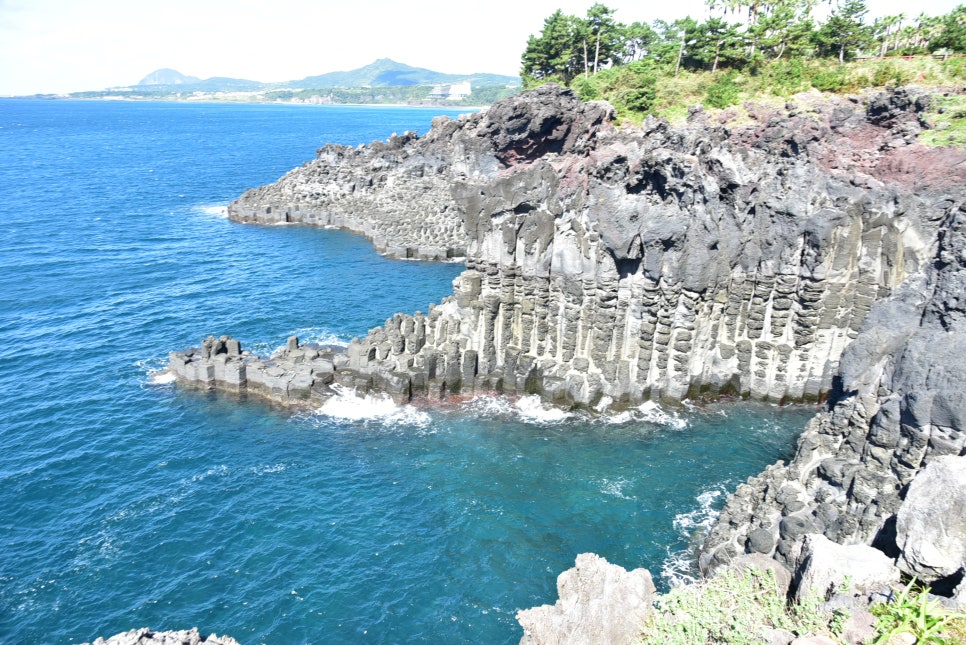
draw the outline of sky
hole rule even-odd
[[[382,57],[444,73],[465,74],[480,72],[517,75],[528,35],[540,33],[544,19],[558,9],[573,15],[584,15],[595,0],[492,0],[462,3],[435,0],[0,0],[0,96],[97,90],[134,84],[156,69],[169,68],[200,78],[222,76],[268,82],[295,80],[327,72],[355,70]],[[700,20],[709,15],[704,0],[605,0],[620,22],[672,20],[689,15]],[[918,0],[912,12],[908,0],[867,0],[870,17],[900,13],[938,15],[948,12],[964,0]]]

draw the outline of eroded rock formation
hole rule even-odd
[[[362,231],[398,255],[446,255],[440,250],[423,254],[423,236],[466,248],[466,268],[452,296],[424,315],[398,314],[349,348],[349,367],[358,374],[392,375],[394,397],[479,391],[538,392],[561,404],[593,404],[604,395],[629,405],[648,398],[679,399],[716,391],[779,401],[822,399],[830,392],[843,350],[856,337],[872,306],[933,263],[938,235],[958,207],[962,184],[957,159],[913,145],[922,103],[899,91],[870,105],[825,104],[810,111],[759,114],[749,127],[716,124],[698,110],[685,128],[650,119],[641,129],[613,127],[607,104],[582,104],[568,91],[550,85],[457,121],[440,118],[425,138],[402,137],[361,149],[321,148],[319,158],[269,187],[248,192],[230,208],[234,218],[274,222],[281,212],[304,223],[339,224]],[[361,218],[365,226],[338,221],[332,213]],[[377,177],[362,189],[361,176]]]
[[[873,544],[893,557],[899,555],[893,524],[907,487],[921,469],[939,456],[963,454],[966,401],[966,155],[960,150],[926,148],[915,143],[927,97],[903,88],[868,99],[818,101],[810,107],[748,108],[747,124],[693,110],[688,123],[677,128],[651,118],[640,128],[614,126],[612,109],[604,103],[581,104],[571,92],[548,85],[459,120],[437,119],[426,137],[407,135],[355,150],[327,145],[316,159],[271,186],[247,192],[229,211],[241,221],[338,225],[362,232],[394,256],[466,256],[466,270],[455,283],[454,294],[425,314],[399,313],[339,354],[288,348],[271,364],[228,347],[172,354],[172,368],[182,380],[239,390],[250,386],[274,400],[322,399],[333,382],[390,392],[396,399],[483,391],[534,392],[561,404],[595,405],[603,396],[628,405],[650,398],[681,399],[703,393],[724,393],[780,401],[829,399],[828,409],[809,423],[792,462],[773,466],[732,495],[706,545],[700,561],[708,571],[744,553],[761,553],[794,567],[807,534],[821,534],[840,544]]]

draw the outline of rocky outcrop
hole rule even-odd
[[[611,108],[602,104],[583,106],[572,95],[561,103],[557,91],[532,94],[529,100],[496,104],[485,114],[467,114],[454,121],[445,116],[434,118],[431,131],[421,139],[412,131],[358,148],[329,144],[317,150],[317,159],[291,171],[275,183],[247,191],[228,207],[229,218],[239,222],[269,224],[292,223],[343,228],[362,234],[373,242],[378,251],[394,257],[436,259],[464,257],[468,241],[463,214],[453,198],[453,184],[493,177],[506,163],[516,163],[546,155],[585,148],[597,130],[614,116]]]
[[[387,378],[394,397],[485,391],[538,393],[560,404],[593,405],[604,396],[628,406],[650,398],[681,399],[703,393],[723,393],[780,401],[823,399],[830,392],[842,352],[857,335],[874,302],[886,297],[933,261],[935,240],[962,193],[957,174],[918,163],[926,153],[912,143],[922,102],[900,92],[864,108],[852,103],[824,105],[809,112],[759,114],[748,128],[714,123],[698,110],[686,127],[674,128],[652,118],[641,129],[613,127],[611,108],[603,103],[582,104],[568,90],[549,85],[456,121],[440,117],[424,138],[409,135],[355,149],[327,145],[317,159],[269,186],[247,192],[230,209],[236,219],[262,222],[293,221],[358,229],[398,256],[442,256],[465,246],[467,271],[457,281],[454,295],[423,315],[398,314],[349,348],[347,368],[365,388]]]
[[[962,573],[966,563],[966,456],[942,456],[932,460],[912,482],[897,515],[897,545],[900,551],[899,567],[909,575],[925,580],[944,580]]]
[[[795,595],[796,601],[803,601],[811,597],[827,600],[837,593],[846,593],[858,595],[869,595],[883,587],[887,590],[900,581],[900,573],[893,560],[877,549],[866,545],[842,545],[832,542],[820,534],[812,534],[805,537],[796,570]]]
[[[577,555],[575,567],[558,575],[557,585],[559,598],[555,605],[545,605],[518,612],[517,619],[525,631],[520,645],[606,644],[615,645],[639,642],[643,622],[651,611],[656,592],[650,572],[645,569],[636,569],[629,572],[620,566],[608,563],[606,559],[591,553]]]
[[[239,645],[238,641],[228,636],[218,636],[214,634],[205,637],[200,634],[196,627],[189,630],[155,632],[147,628],[142,628],[114,635],[107,639],[101,638],[96,639],[93,643],[83,645]]]
[[[216,389],[238,394],[252,394],[283,405],[305,406],[320,403],[332,395],[329,386],[335,383],[338,369],[348,361],[341,348],[312,344],[301,346],[298,337],[290,337],[285,347],[269,357],[258,356],[242,350],[240,341],[229,336],[214,337],[210,335],[200,346],[170,353],[167,369],[182,383],[207,389]]]
[[[649,118],[641,128],[613,126],[613,110],[604,103],[581,104],[568,90],[548,85],[459,120],[438,119],[424,138],[410,134],[356,149],[327,145],[316,159],[270,186],[247,192],[229,210],[235,220],[343,226],[366,234],[384,251],[407,257],[465,256],[466,270],[455,282],[454,294],[424,313],[398,314],[341,353],[329,350],[259,359],[229,347],[172,354],[171,369],[184,381],[237,390],[248,388],[280,401],[326,397],[333,383],[389,392],[397,399],[486,391],[538,394],[561,405],[596,405],[603,398],[628,406],[649,399],[725,394],[779,401],[829,399],[828,408],[809,423],[789,464],[777,464],[739,488],[727,503],[700,556],[708,571],[743,553],[760,553],[794,567],[807,534],[820,534],[839,544],[872,544],[897,558],[895,519],[909,484],[931,460],[964,452],[966,353],[966,157],[961,150],[926,148],[915,143],[928,98],[904,88],[867,99],[829,100],[777,110],[747,106],[748,125],[693,109],[688,124],[677,127]]]
[[[962,387],[966,374],[966,252],[966,204],[961,190],[934,195],[932,215],[938,225],[936,235],[928,240],[928,259],[888,297],[874,304],[856,339],[844,352],[838,376],[838,387],[827,410],[812,420],[801,437],[796,454],[787,465],[777,464],[739,488],[727,503],[707,542],[700,563],[710,570],[739,553],[757,550],[790,564],[797,558],[804,534],[819,533],[840,544],[872,544],[889,555],[906,560],[909,543],[896,544],[896,517],[907,493],[928,464],[946,455],[963,455],[966,438],[966,396]],[[921,578],[937,587],[953,587],[963,575],[961,567],[944,580],[938,572]],[[965,186],[963,161],[947,168]],[[961,524],[963,509],[953,504],[948,522]],[[927,494],[937,495],[934,485]]]

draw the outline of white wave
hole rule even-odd
[[[671,523],[679,537],[690,546],[678,551],[669,551],[662,565],[661,574],[671,588],[695,581],[699,576],[695,563],[695,549],[705,537],[718,516],[717,505],[724,492],[723,488],[706,490],[696,497],[697,506],[689,511],[677,514]]]
[[[645,422],[657,425],[670,427],[679,430],[688,427],[689,423],[687,419],[680,416],[675,412],[662,409],[658,403],[651,401],[646,401],[639,406],[618,412],[609,412],[613,401],[606,395],[594,409],[601,414],[594,418],[596,422],[611,425],[629,424],[635,422]]]
[[[289,336],[298,336],[301,344],[333,345],[343,347],[347,347],[352,339],[347,336],[338,334],[325,327],[304,327],[292,331]]]
[[[517,400],[514,405],[520,418],[526,421],[530,421],[540,423],[555,423],[563,421],[573,416],[571,413],[544,403],[538,395],[527,395]]]
[[[360,397],[354,389],[346,388],[338,384],[330,386],[337,394],[327,400],[316,412],[322,415],[349,421],[364,421],[375,420],[385,423],[412,425],[423,427],[429,424],[430,418],[428,414],[410,405],[399,406],[389,396],[370,393]]]
[[[204,214],[221,218],[228,218],[227,204],[202,204],[195,207],[198,211]]]
[[[675,552],[668,551],[668,555],[662,563],[660,575],[671,589],[695,582],[700,578],[699,572],[695,569],[693,553],[686,550]]]
[[[641,420],[661,425],[669,426],[676,429],[685,429],[688,425],[688,421],[680,417],[675,413],[670,413],[662,409],[659,404],[653,401],[646,401],[636,408]]]
[[[504,417],[514,414],[514,409],[510,401],[506,398],[501,396],[485,395],[481,395],[473,398],[464,405],[465,409],[476,416],[483,417]]]
[[[134,365],[143,371],[149,383],[153,385],[166,385],[176,382],[176,376],[168,370],[166,359],[157,358],[135,361]]]
[[[683,537],[690,538],[697,532],[704,532],[709,529],[717,516],[717,511],[713,509],[718,500],[723,494],[722,489],[704,491],[696,499],[698,507],[685,513],[678,514],[673,521],[674,528]]]
[[[149,376],[151,384],[162,385],[167,385],[175,382],[177,378],[175,374],[165,369],[153,372]]]
[[[626,479],[622,478],[615,480],[611,480],[604,478],[601,482],[600,492],[606,495],[626,500],[636,500],[636,496],[628,496],[624,494],[624,487],[629,483]]]
[[[288,465],[284,463],[277,463],[277,464],[252,467],[250,471],[253,475],[259,476],[283,472],[288,469]]]

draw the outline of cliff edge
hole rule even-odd
[[[929,97],[907,87],[865,98],[829,99],[778,108],[747,107],[746,116],[693,112],[681,127],[649,118],[642,127],[617,127],[607,103],[581,103],[571,91],[548,85],[455,120],[439,117],[425,137],[408,134],[358,149],[324,146],[316,159],[269,186],[246,192],[229,210],[235,220],[341,226],[367,234],[382,251],[405,257],[457,257],[465,253],[466,271],[454,282],[454,294],[425,314],[397,314],[344,350],[290,345],[271,360],[250,356],[232,338],[209,339],[203,349],[172,353],[171,370],[183,381],[236,390],[250,389],[280,401],[320,401],[337,384],[389,392],[396,400],[472,392],[539,393],[547,400],[568,406],[633,405],[648,399],[680,400],[699,395],[731,395],[777,401],[828,400],[827,408],[808,424],[794,458],[743,484],[728,501],[700,556],[708,572],[743,554],[764,554],[793,567],[809,535],[820,534],[839,544],[872,544],[918,576],[929,567],[906,559],[899,509],[917,475],[940,456],[964,454],[966,394],[966,153],[916,143]],[[926,573],[927,580],[953,587],[962,576],[963,562]]]

